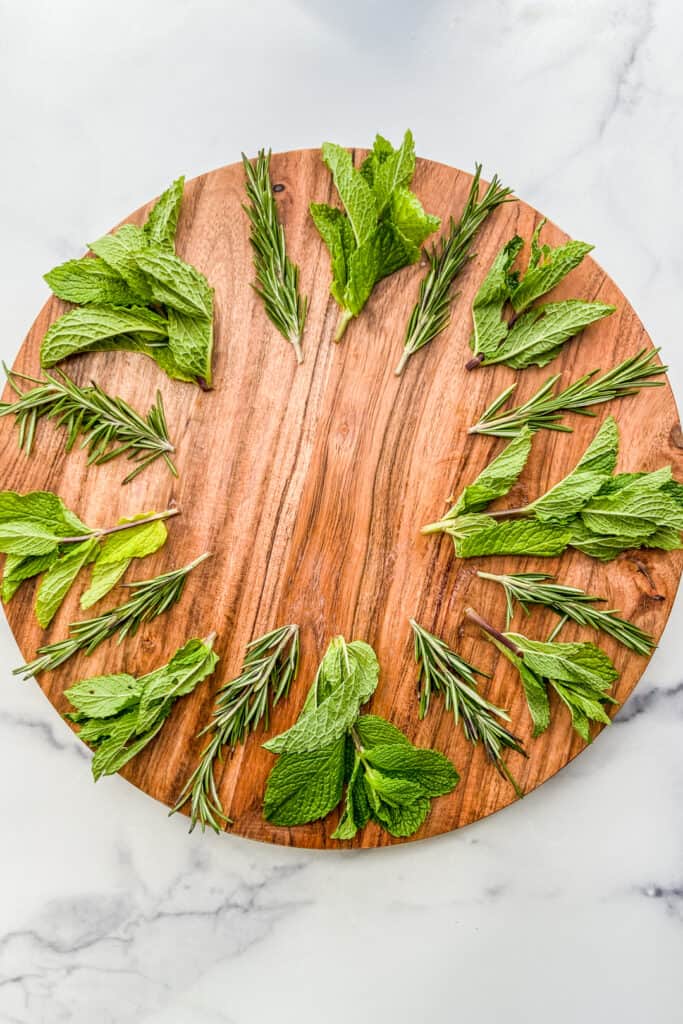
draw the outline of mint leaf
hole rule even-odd
[[[376,809],[373,809],[373,817],[393,836],[403,838],[411,836],[418,830],[425,820],[430,810],[430,802],[428,798],[422,797],[410,804],[391,805],[381,800]]]
[[[396,187],[391,197],[390,210],[391,225],[396,231],[398,238],[405,243],[405,253],[400,262],[397,256],[381,265],[381,277],[385,276],[406,265],[406,261],[413,263],[419,261],[421,247],[426,238],[440,227],[440,218],[426,213],[418,197],[405,186]]]
[[[125,348],[122,340],[131,335],[146,343],[164,343],[167,337],[168,325],[166,319],[151,311],[143,308],[123,309],[90,306],[75,309],[63,315],[48,329],[41,346],[41,365],[47,368],[72,355],[94,350],[103,343],[112,344],[113,348]]]
[[[265,819],[276,825],[290,826],[304,823],[325,817],[341,800],[343,787],[345,738],[342,736],[327,746],[317,750],[300,753],[285,753],[278,760],[268,778],[264,799],[263,811]]]
[[[464,489],[454,507],[456,513],[479,512],[496,498],[506,495],[517,480],[523,469],[530,453],[533,435],[529,427],[524,427],[520,432],[492,462],[488,464],[475,481]]]
[[[139,699],[141,691],[141,682],[134,677],[125,673],[99,676],[81,680],[65,690],[64,694],[80,715],[89,717],[102,718],[113,716],[135,705]]]
[[[183,195],[185,178],[180,175],[168,189],[163,192],[151,210],[143,229],[151,244],[175,253],[175,239],[181,203]]]
[[[435,797],[451,792],[459,780],[458,774],[450,760],[438,751],[415,747],[401,739],[399,743],[389,743],[372,747],[365,752],[365,759],[372,767],[380,770],[384,777],[409,780],[419,789],[416,795]]]
[[[399,149],[395,151],[390,142],[377,134],[373,149],[361,166],[360,173],[370,184],[375,196],[378,214],[382,213],[398,187],[408,185],[412,179],[415,169],[415,150],[412,132],[408,130]]]
[[[347,644],[341,636],[332,641],[328,653],[331,659],[323,661],[314,685],[314,690],[317,694],[315,705],[307,701],[298,720],[290,729],[266,742],[263,747],[274,753],[300,753],[321,748],[330,744],[346,732],[356,719],[360,706],[368,700],[376,688],[379,670],[376,657],[369,645],[357,641]]]
[[[140,250],[148,244],[147,236],[141,227],[131,224],[124,224],[115,232],[104,236],[95,242],[89,244],[89,248],[123,279],[141,304],[149,302],[151,297],[151,290],[145,275],[138,266],[137,256]]]
[[[515,235],[499,252],[475,297],[472,308],[473,322],[473,333],[470,340],[470,346],[475,355],[482,354],[486,356],[493,356],[508,335],[508,323],[502,318],[505,305],[518,276],[512,273],[512,266],[523,245],[523,239]]]
[[[133,558],[142,558],[157,551],[167,540],[167,529],[162,519],[108,535],[102,543],[92,574],[91,585],[83,594],[80,601],[81,608],[86,609],[92,606],[109,592],[126,572]],[[119,519],[118,524],[128,523],[147,518],[154,513],[146,512],[133,517]]]
[[[46,554],[33,556],[7,555],[3,572],[1,596],[4,603],[9,602],[24,581],[42,573],[51,566],[58,556],[58,550],[54,549]]]
[[[148,285],[152,300],[180,313],[212,319],[213,314],[213,291],[204,275],[171,252],[154,246],[149,246],[134,253],[135,266],[142,272]]]
[[[324,143],[322,147],[322,157],[332,175],[335,186],[345,209],[357,246],[359,246],[370,237],[376,226],[378,211],[373,191],[362,174],[354,168],[351,154],[341,146],[331,143]]]
[[[47,627],[58,610],[81,569],[87,564],[97,557],[99,543],[97,537],[80,543],[70,545],[67,551],[52,563],[41,579],[37,594],[35,608],[37,620],[43,628]]]
[[[348,278],[348,261],[355,248],[355,239],[349,219],[337,208],[324,204],[311,203],[309,209],[315,225],[329,251],[333,278],[330,289],[331,293],[339,305],[344,305],[344,295]]]
[[[50,492],[31,492],[23,495],[10,491],[1,491],[0,496],[0,552],[20,556],[48,555],[56,551],[61,536],[90,534],[89,528],[70,512],[59,498]]]
[[[118,306],[132,306],[138,304],[140,300],[139,295],[133,291],[121,276],[99,257],[85,258],[70,260],[54,268],[44,275],[44,279],[55,295],[63,300],[81,305]]]
[[[542,523],[531,519],[518,519],[494,524],[455,541],[455,550],[458,557],[466,558],[478,556],[508,554],[533,555],[549,557],[561,554],[570,542],[572,535],[571,524]]]
[[[581,263],[584,258],[595,247],[584,242],[571,240],[553,250],[547,246],[539,247],[538,238],[545,221],[541,221],[535,230],[531,242],[531,256],[527,270],[511,293],[511,302],[516,312],[521,312],[526,309],[535,301],[553,288]]]
[[[354,728],[363,747],[368,749],[379,746],[401,744],[410,745],[410,741],[400,729],[378,716],[366,714],[359,717],[356,722]]]
[[[535,307],[519,317],[508,331],[504,340],[495,353],[486,356],[483,365],[502,363],[514,369],[523,369],[532,365],[545,366],[557,356],[565,343],[591,324],[613,313],[616,307],[597,302],[587,302],[580,300],[573,299]]]
[[[554,679],[570,682],[585,683],[602,688],[608,686],[618,678],[619,674],[605,652],[590,642],[578,642],[568,643],[533,641],[520,634],[507,632],[505,636],[521,649],[523,660],[526,666],[538,675]]]
[[[212,380],[213,322],[212,316],[203,317],[190,315],[169,309],[168,314],[169,336],[169,349],[175,363],[182,373],[191,378],[199,378],[210,388]]]

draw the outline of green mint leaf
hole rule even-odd
[[[372,817],[393,836],[403,838],[411,836],[418,830],[425,820],[430,810],[430,799],[425,797],[420,797],[414,803],[394,806],[382,801],[372,811]]]
[[[531,241],[531,256],[528,268],[511,294],[511,302],[516,312],[523,312],[536,300],[547,293],[559,283],[574,269],[581,263],[584,258],[594,247],[584,242],[571,240],[555,249],[545,246],[541,248],[538,244],[538,237],[545,222],[543,220],[537,227]]]
[[[380,667],[371,646],[357,640],[347,645],[341,636],[333,640],[328,651],[329,661],[335,667],[328,667],[328,655],[324,661],[314,683],[315,704],[306,703],[298,720],[290,729],[266,742],[263,747],[274,753],[299,753],[327,746],[346,732],[356,719],[360,706],[367,701],[376,687]]]
[[[48,368],[71,355],[94,350],[103,343],[109,343],[114,349],[127,347],[122,343],[126,336],[134,335],[144,342],[165,343],[169,326],[165,319],[152,311],[143,308],[125,309],[114,309],[92,306],[75,309],[63,315],[48,330],[41,345],[41,366]]]
[[[601,303],[570,299],[533,308],[519,317],[507,334],[504,341],[494,353],[484,359],[483,365],[502,363],[514,369],[523,369],[532,365],[545,366],[557,356],[565,343],[591,324],[613,313],[616,307]]]
[[[615,467],[619,448],[618,428],[615,420],[610,416],[604,422],[584,454],[571,473],[528,507],[539,520],[551,522],[568,522],[595,496],[608,481],[609,475]]]
[[[51,566],[58,556],[58,549],[56,548],[46,554],[30,556],[10,555],[6,557],[2,579],[1,597],[3,602],[8,603],[24,581],[42,573]]]
[[[176,652],[169,663],[141,678],[142,691],[140,697],[136,729],[139,734],[153,727],[159,714],[166,714],[166,708],[177,698],[191,693],[199,683],[213,673],[218,662],[218,656],[204,641],[194,638],[187,642],[181,649]]]
[[[48,555],[56,551],[60,537],[87,535],[92,531],[67,509],[62,500],[50,492],[31,492],[23,495],[10,491],[1,491],[0,496],[0,552],[20,556]]]
[[[212,319],[213,315],[213,290],[204,275],[194,267],[186,263],[173,253],[154,246],[149,246],[134,253],[133,257],[136,265],[146,279],[153,300],[179,313]]]
[[[356,722],[354,728],[363,747],[367,749],[379,746],[401,744],[410,746],[410,742],[402,731],[384,719],[378,716],[367,714],[359,717]]]
[[[124,224],[115,232],[104,236],[95,242],[89,244],[89,248],[123,279],[141,304],[149,302],[151,297],[151,290],[143,272],[139,268],[137,258],[138,252],[148,244],[147,236],[141,227],[131,224]]]
[[[452,792],[459,780],[459,776],[450,760],[438,751],[416,747],[401,741],[371,747],[365,751],[365,758],[372,767],[381,771],[384,777],[399,778],[409,780],[421,790],[416,795],[435,797]]]
[[[619,448],[619,433],[616,421],[613,416],[608,416],[597,432],[595,437],[574,469],[578,471],[589,471],[610,474],[615,469]]]
[[[200,378],[209,388],[212,383],[213,317],[192,316],[169,309],[168,314],[169,336],[169,349],[175,363],[182,373],[192,378]]]
[[[659,470],[626,479],[618,488],[602,491],[587,505],[582,513],[582,520],[585,527],[594,534],[616,535],[625,540],[637,540],[651,535],[659,528],[676,531],[683,530],[683,510],[667,488],[671,480],[671,467],[664,467]]]
[[[121,723],[116,727],[112,735],[99,746],[90,765],[95,782],[104,775],[115,774],[148,745],[161,729],[170,711],[170,706],[153,728],[138,738],[134,739],[135,734],[128,726]]]
[[[322,147],[323,160],[332,174],[335,186],[346,211],[357,246],[359,246],[370,237],[376,226],[378,213],[375,199],[372,190],[361,173],[354,168],[351,154],[341,146],[331,143],[324,143]]]
[[[549,557],[561,554],[570,542],[572,537],[572,524],[543,523],[529,519],[518,519],[509,521],[497,522],[460,539],[455,538],[455,550],[458,557],[466,558],[478,556],[506,554],[535,555]]]
[[[133,558],[143,558],[157,551],[167,540],[167,529],[162,519],[108,535],[102,543],[92,574],[91,584],[81,597],[80,606],[84,609],[89,608],[107,594],[124,575]],[[147,518],[154,513],[146,512],[133,517],[120,519],[119,524],[127,523]]]
[[[421,247],[426,238],[440,227],[440,218],[426,213],[418,197],[404,185],[395,189],[391,197],[390,210],[390,222],[402,238],[410,243],[406,248],[405,255],[400,263],[396,259],[396,265],[389,269],[392,264],[388,260],[382,276],[386,276],[408,263],[418,262]]]
[[[536,737],[545,731],[550,725],[550,707],[547,689],[542,679],[520,660],[518,658],[516,662],[533,725],[533,737]]]
[[[36,598],[35,610],[38,621],[43,628],[47,627],[58,610],[81,569],[87,564],[97,557],[99,543],[96,537],[77,544],[70,545],[65,553],[52,563],[41,579]]]
[[[458,513],[479,512],[496,498],[506,495],[517,480],[523,469],[530,453],[533,435],[529,427],[524,427],[520,432],[493,461],[486,466],[473,483],[464,489],[454,507],[454,511]]]
[[[134,706],[138,702],[141,691],[141,683],[134,677],[125,673],[99,676],[83,679],[64,691],[64,694],[76,710],[89,718],[104,718],[116,715]]]
[[[348,261],[355,248],[355,240],[349,219],[338,208],[323,204],[311,203],[310,212],[315,225],[329,251],[333,278],[330,291],[339,305],[344,305],[344,295],[348,278]]]
[[[382,213],[392,197],[395,190],[410,183],[414,174],[416,161],[413,134],[408,129],[399,148],[395,151],[390,142],[378,135],[372,151],[364,161],[359,172],[370,184],[375,196],[378,214]]]
[[[524,663],[532,671],[540,676],[562,681],[587,684],[604,689],[617,679],[619,674],[606,653],[592,643],[586,642],[567,643],[534,641],[516,633],[506,633],[505,636],[521,649]]]
[[[473,333],[470,340],[470,347],[476,355],[493,356],[508,335],[508,323],[503,319],[503,311],[506,303],[509,299],[512,288],[516,282],[516,276],[512,272],[512,267],[523,245],[523,239],[515,235],[498,253],[474,300],[472,309],[473,321]]]
[[[175,252],[175,239],[180,209],[183,195],[185,178],[180,175],[168,189],[163,192],[151,210],[143,229],[150,242],[158,247]]]
[[[345,754],[345,737],[341,736],[327,746],[317,750],[299,753],[286,753],[281,756],[271,771],[266,786],[263,809],[264,817],[274,825],[291,826],[323,818],[341,801],[343,786]]]
[[[54,294],[63,300],[81,305],[120,306],[133,306],[139,304],[140,296],[131,289],[121,276],[99,257],[70,260],[54,268],[44,275],[44,279]]]

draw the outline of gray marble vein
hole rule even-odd
[[[31,682],[20,684],[9,673],[20,657],[5,622],[0,624],[4,690],[0,710],[3,840],[0,879],[0,1024],[219,1024],[388,1022],[474,1020],[479,1024],[573,1024],[580,1020],[668,1024],[680,1021],[683,924],[681,757],[683,634],[680,601],[642,683],[597,744],[523,802],[448,838],[374,853],[322,854],[266,847],[225,836],[187,834],[185,823],[116,777],[92,785],[84,749]],[[477,159],[569,231],[596,243],[598,260],[621,285],[664,353],[676,392],[683,392],[679,310],[683,270],[678,199],[683,168],[683,13],[674,0],[483,0],[476,4],[395,0],[257,0],[248,4],[210,0],[121,0],[115,5],[0,0],[0,83],[3,117],[0,205],[0,356],[9,362],[48,291],[40,276],[184,172],[190,176],[270,144],[275,150],[316,145],[326,138],[352,144],[414,128],[420,154],[471,169]]]

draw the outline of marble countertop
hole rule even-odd
[[[472,1020],[479,1024],[566,1024],[603,1017],[619,1024],[671,1024],[680,1019],[683,913],[681,720],[683,716],[681,601],[636,693],[597,744],[524,802],[449,837],[373,853],[315,854],[197,833],[117,777],[92,785],[85,751],[34,685],[11,679],[19,655],[4,618],[0,624],[3,694],[0,710],[2,845],[0,880],[0,1021],[7,1024],[252,1024],[273,1018],[285,1024]],[[393,139],[412,126],[420,154],[470,169],[478,159],[569,232],[596,242],[598,259],[626,292],[670,364],[674,390],[683,395],[683,356],[680,352],[680,183],[683,166],[683,80],[680,49],[683,16],[674,0],[522,0],[464,3],[398,0],[285,0],[244,4],[211,0],[121,0],[115,5],[69,0],[55,4],[2,2],[3,125],[0,356],[9,362],[48,292],[40,275],[160,190],[178,173],[193,175],[266,145],[279,149],[318,145],[324,139],[363,145],[378,129]]]

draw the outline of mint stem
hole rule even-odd
[[[99,538],[131,528],[144,525],[152,522],[166,519],[176,515],[180,514],[180,510],[176,508],[171,508],[164,511],[141,519],[137,519],[105,529],[94,530],[86,535],[58,538],[59,544],[70,543],[79,543],[96,537]]]
[[[483,361],[485,357],[483,353],[479,353],[468,361],[465,365],[465,369],[469,371],[473,370],[480,366]]]
[[[477,625],[484,631],[517,656],[522,657],[524,652],[507,637],[484,619],[472,608],[469,607],[465,609],[465,617]]]
[[[350,321],[353,317],[353,313],[349,310],[345,309],[339,319],[333,340],[338,343],[342,338]]]

